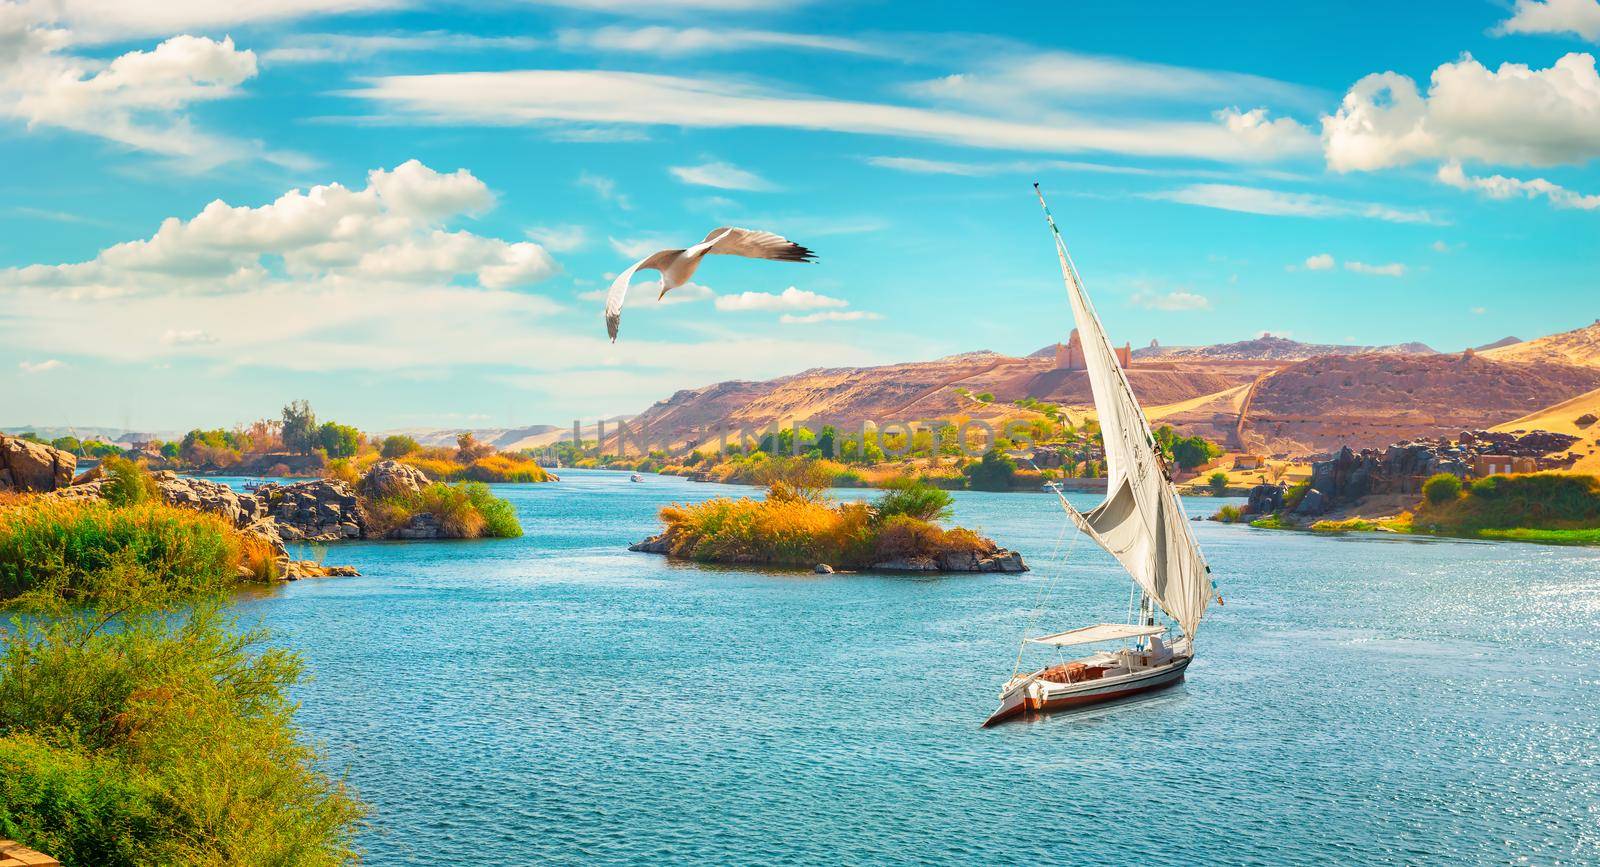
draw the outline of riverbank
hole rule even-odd
[[[1430,478],[1421,495],[1373,495],[1318,516],[1297,516],[1290,507],[1256,517],[1240,512],[1219,512],[1214,518],[1226,521],[1246,521],[1255,528],[1301,530],[1322,533],[1372,532],[1559,545],[1600,545],[1600,476],[1554,472],[1523,475],[1494,475],[1464,483],[1447,473]]]

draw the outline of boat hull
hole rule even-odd
[[[1045,681],[1033,680],[1022,684],[1002,696],[1001,705],[983,725],[989,727],[1004,721],[1026,715],[1074,709],[1165,689],[1181,682],[1192,657],[1180,657],[1168,665],[1107,680],[1072,684],[1057,684]]]

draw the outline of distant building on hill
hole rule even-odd
[[[1266,456],[1257,454],[1242,454],[1235,457],[1234,466],[1234,470],[1251,470],[1263,468],[1266,464]]]
[[[1075,371],[1086,370],[1086,364],[1078,330],[1073,328],[1067,343],[1057,345],[1055,357],[1055,369]],[[1127,344],[1114,350],[1119,365],[1125,369],[1131,365],[1131,344]]]
[[[1539,468],[1538,458],[1525,456],[1489,455],[1476,455],[1474,459],[1472,468],[1474,476],[1479,477],[1501,474],[1516,474],[1537,472]]]

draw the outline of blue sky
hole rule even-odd
[[[981,348],[1023,354],[1060,337],[1069,317],[1030,181],[1042,182],[1110,332],[1135,344],[1228,342],[1268,331],[1308,341],[1378,344],[1421,339],[1442,350],[1575,328],[1599,316],[1600,170],[1600,2],[1593,0],[1387,4],[1098,4],[579,0],[440,5],[392,0],[119,3],[56,0],[0,4],[0,313],[0,424],[78,424],[173,429],[247,421],[303,396],[327,416],[369,427],[499,426],[635,412],[681,388],[828,366],[923,359]],[[616,346],[606,342],[598,293],[640,254],[693,243],[721,224],[774,230],[818,251],[811,266],[715,257],[663,306],[636,290]]]

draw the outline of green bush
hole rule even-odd
[[[873,505],[875,518],[880,522],[894,516],[906,516],[923,522],[947,519],[951,516],[953,509],[951,495],[947,492],[920,480],[898,479],[885,483],[884,492]]]
[[[391,435],[384,439],[381,448],[382,458],[391,459],[399,458],[415,452],[420,451],[421,447],[414,438],[404,435]]]
[[[1460,496],[1462,489],[1461,480],[1455,475],[1448,473],[1437,473],[1426,480],[1422,488],[1422,492],[1426,500],[1432,505],[1443,505],[1454,501]]]
[[[1228,505],[1220,508],[1217,513],[1213,516],[1214,520],[1226,523],[1236,523],[1242,520],[1243,516],[1243,509],[1235,505]]]
[[[970,487],[976,490],[993,491],[1006,491],[1011,489],[1016,473],[1015,462],[998,449],[992,448],[985,452],[981,460],[970,464],[963,468],[963,473],[967,476]]]
[[[406,524],[416,515],[426,513],[434,515],[440,522],[443,534],[449,538],[512,537],[523,535],[511,503],[493,495],[488,486],[480,481],[454,484],[435,482],[416,493],[406,493],[371,501],[367,505],[373,528],[380,536]]]
[[[1310,490],[1310,482],[1300,482],[1289,487],[1285,492],[1283,500],[1284,511],[1291,512],[1296,509]]]
[[[504,538],[520,537],[523,532],[512,504],[504,499],[494,496],[488,486],[482,483],[467,483],[464,487],[468,500],[484,519],[483,535],[487,537]]]
[[[1217,496],[1221,496],[1226,492],[1229,480],[1228,475],[1224,472],[1219,471],[1211,474],[1208,479],[1208,485],[1213,495]]]
[[[118,457],[108,457],[102,462],[101,469],[104,478],[102,492],[107,502],[114,506],[134,505],[160,499],[159,488],[147,470],[140,464]]]
[[[0,601],[34,591],[77,599],[93,598],[136,581],[148,589],[185,596],[223,590],[239,581],[241,564],[258,577],[267,577],[272,553],[265,545],[244,537],[217,516],[147,502],[122,508],[99,502],[79,503],[39,500],[0,510]]]
[[[190,610],[140,606],[137,595],[106,600],[110,608],[59,607],[6,633],[0,661],[0,821],[6,833],[69,864],[103,865],[186,864],[208,865],[343,864],[354,858],[353,838],[364,809],[339,783],[315,769],[319,757],[292,724],[295,706],[287,691],[300,677],[301,665],[294,653],[263,646],[263,632],[238,632],[214,599]]]

